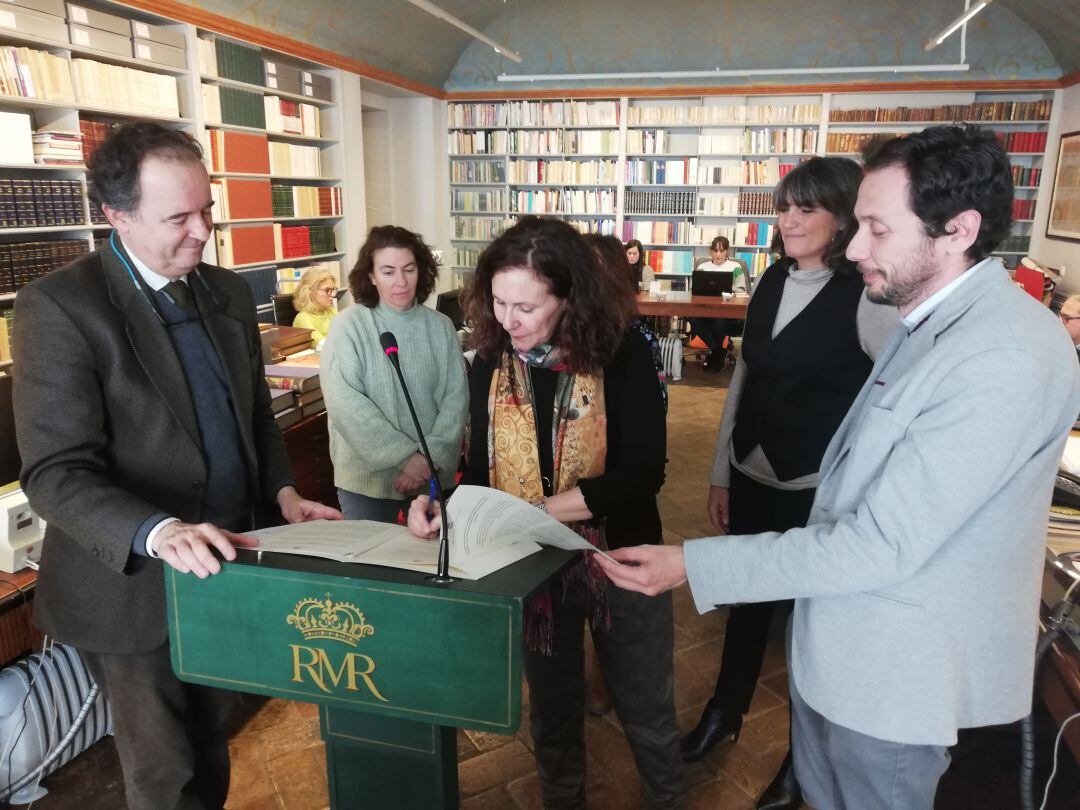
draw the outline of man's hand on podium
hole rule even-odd
[[[153,552],[165,562],[182,573],[193,573],[201,579],[220,572],[221,566],[212,549],[216,549],[227,561],[236,558],[235,547],[249,548],[259,545],[256,538],[238,534],[221,529],[209,523],[193,524],[176,521],[164,526],[153,540]]]

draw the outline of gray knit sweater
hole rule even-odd
[[[418,303],[404,313],[382,305],[372,308],[356,303],[334,318],[323,350],[320,377],[329,419],[330,447],[336,485],[342,489],[376,498],[404,498],[393,486],[407,459],[421,448],[393,367],[381,348],[379,337],[383,331],[393,331],[398,343],[401,368],[444,487],[452,484],[461,450],[468,405],[468,393],[463,359],[453,326],[446,317]]]

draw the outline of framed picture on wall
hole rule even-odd
[[[1047,224],[1046,234],[1048,238],[1076,241],[1080,241],[1080,131],[1061,135],[1057,164],[1051,198],[1050,212]]]

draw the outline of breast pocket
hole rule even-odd
[[[889,409],[876,406],[867,406],[858,423],[852,431],[841,453],[838,461],[822,485],[837,498],[832,511],[841,513],[851,510],[860,500],[871,483],[878,478],[893,449],[902,438],[907,426]]]

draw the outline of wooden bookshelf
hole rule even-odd
[[[561,99],[500,99],[449,103],[447,132],[453,149],[455,131],[466,137],[477,132],[506,133],[506,154],[450,154],[452,202],[457,188],[503,189],[511,202],[516,191],[541,192],[612,189],[615,193],[615,213],[564,213],[562,209],[534,211],[539,215],[613,224],[614,233],[624,241],[635,236],[634,223],[679,222],[731,239],[734,251],[749,253],[751,272],[760,272],[768,262],[768,245],[749,244],[733,237],[752,222],[776,223],[775,212],[753,215],[710,209],[702,198],[772,190],[776,184],[756,182],[708,182],[725,171],[768,171],[767,165],[752,168],[741,164],[777,162],[778,166],[794,165],[814,155],[829,155],[861,160],[859,151],[828,151],[830,133],[909,133],[933,125],[964,121],[1007,133],[1048,130],[1052,91],[920,91],[911,87],[908,92],[868,93],[842,92],[680,97],[664,93],[619,98],[616,123],[583,125],[547,120],[523,122],[513,116],[527,100],[534,105],[559,104]],[[575,128],[618,131],[618,154],[590,155],[566,154],[565,150],[538,154],[516,152],[510,138],[512,132],[565,131]],[[514,165],[522,161],[592,160],[614,161],[616,179],[611,183],[550,182],[533,175],[522,181]],[[692,213],[645,213],[627,208],[628,195],[635,191],[695,193],[700,208]],[[629,171],[634,161],[650,165],[679,160],[694,161],[697,182],[676,183],[650,182]],[[1025,253],[1014,243],[1030,239],[1032,219],[1016,218],[1010,238],[997,255],[1017,258]],[[831,120],[851,110],[880,110],[883,118],[904,116],[898,108],[933,112],[901,120]],[[640,238],[647,249],[692,251],[697,256],[707,250],[709,240],[659,243]],[[466,176],[459,164],[469,161],[494,161],[502,174]],[[1014,151],[1009,156],[1020,169],[1041,168],[1043,152]],[[452,238],[456,254],[474,256],[474,246],[485,242],[472,235]],[[1033,199],[1042,179],[1017,184],[1018,199]],[[629,148],[646,137],[664,142],[663,149]],[[450,205],[451,233],[456,233],[454,219],[488,212],[464,212]],[[471,263],[456,259],[451,266],[456,274]],[[508,224],[519,214],[511,204]],[[813,148],[797,148],[802,141],[813,144]],[[768,143],[767,149],[756,148],[762,139]],[[549,147],[562,142],[551,136]],[[963,115],[947,116],[946,109]],[[654,170],[640,172],[652,178]]]

